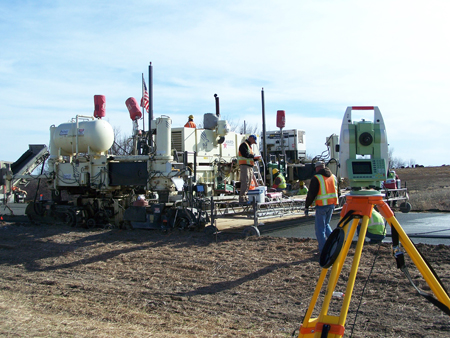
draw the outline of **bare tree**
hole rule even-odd
[[[114,140],[115,140],[112,146],[109,150],[108,152],[109,154],[120,155],[127,155],[131,154],[133,147],[133,140],[131,136],[122,136],[121,132],[119,128],[114,127]]]
[[[258,134],[260,133],[258,127],[258,125],[256,124],[247,123],[245,120],[244,123],[239,126],[238,131],[239,133],[244,134]]]
[[[227,121],[230,126],[230,131],[242,134],[261,134],[258,123],[252,124],[254,123],[248,123],[245,119],[243,123],[241,123],[240,119],[236,120],[232,119],[228,119],[227,116],[223,116],[223,119]]]
[[[408,166],[408,162],[399,157],[394,157],[393,154],[394,148],[389,147],[388,154],[388,158],[389,168],[397,168],[404,167]],[[414,165],[415,167],[416,162],[414,159],[410,159],[409,162],[409,166],[413,167]]]
[[[230,131],[235,132],[237,131],[239,127],[240,122],[239,118],[237,121],[232,119],[229,119],[228,116],[224,115],[223,114],[222,119],[227,121],[230,127]]]
[[[388,165],[391,169],[393,166],[392,162],[393,160],[393,155],[394,149],[393,147],[389,147],[388,150]]]
[[[390,163],[390,167],[392,168],[396,168],[405,167],[407,166],[407,162],[402,159],[399,157],[393,157]]]
[[[309,153],[306,153],[305,159],[306,161],[310,161],[315,157],[317,156]]]

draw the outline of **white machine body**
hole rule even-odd
[[[305,159],[306,155],[306,136],[305,131],[301,130],[293,129],[283,129],[283,145],[281,142],[281,134],[280,130],[276,131],[266,131],[266,142],[268,154],[281,154],[283,151],[283,147],[286,154],[287,159],[285,159],[289,162],[294,162],[297,160]]]

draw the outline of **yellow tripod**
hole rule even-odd
[[[340,214],[341,218],[338,226],[329,237],[320,258],[320,263],[323,268],[307,311],[300,329],[299,337],[324,337],[335,338],[344,336],[346,319],[363,247],[369,220],[375,205],[394,231],[396,230],[401,243],[413,262],[416,266],[440,303],[450,309],[450,298],[400,225],[389,206],[382,200],[382,195],[374,191],[353,192],[347,196],[345,204]],[[358,222],[362,217],[362,222],[344,297],[339,316],[328,315],[329,304],[357,228]],[[332,267],[320,314],[317,318],[310,318],[314,309],[328,271],[328,267],[332,265]],[[348,229],[350,222],[345,223],[345,219],[350,214],[357,216],[351,223],[350,229]],[[342,221],[344,225],[340,228]]]

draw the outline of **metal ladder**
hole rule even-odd
[[[257,161],[255,161],[255,164],[253,168],[253,173],[256,181],[258,185],[258,186],[262,186],[266,184],[265,183],[260,171],[259,166]]]

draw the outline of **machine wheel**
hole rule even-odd
[[[107,212],[101,210],[95,213],[94,218],[97,224],[100,225],[108,225],[109,221],[108,215]]]
[[[86,224],[87,228],[93,228],[95,227],[97,223],[95,219],[93,218],[89,218],[88,220],[87,218]]]
[[[74,227],[76,224],[76,216],[73,210],[69,210],[65,212],[64,218],[64,222],[68,225],[72,227]]]
[[[328,238],[322,250],[320,257],[319,263],[322,268],[329,268],[334,262],[338,256],[342,248],[345,238],[345,231],[341,228],[335,228]]]
[[[402,213],[409,213],[411,211],[412,207],[410,203],[408,202],[404,202],[402,203],[401,203],[399,208]]]
[[[218,231],[217,227],[213,225],[210,225],[204,228],[204,233],[209,236],[209,235],[213,235],[218,232]]]
[[[175,227],[176,228],[182,230],[187,230],[189,226],[189,220],[185,217],[180,217],[176,220]]]
[[[247,227],[243,230],[243,234],[245,237],[254,236],[260,236],[260,232],[259,229],[255,226],[251,226]]]
[[[31,202],[30,202],[26,208],[26,210],[25,212],[29,220],[34,224],[39,224],[37,223],[41,220],[42,216],[40,213],[40,209],[41,209],[38,205],[37,207],[37,203]]]

